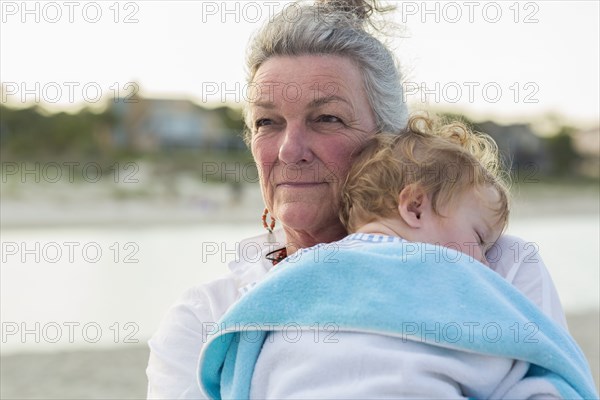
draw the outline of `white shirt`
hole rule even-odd
[[[538,379],[524,379],[529,367],[527,362],[451,349],[410,340],[376,334],[351,332],[330,332],[328,339],[324,332],[294,332],[292,341],[284,336],[280,330],[268,334],[256,363],[250,390],[250,399],[446,399],[531,398],[537,396],[547,399],[559,399],[560,395],[550,382]]]
[[[215,331],[216,323],[226,311],[247,289],[261,280],[273,265],[264,256],[275,248],[283,247],[285,243],[283,231],[276,231],[274,235],[266,234],[248,239],[240,244],[239,248],[244,249],[244,254],[239,254],[238,259],[228,264],[231,272],[224,277],[189,289],[171,308],[163,320],[159,329],[148,342],[151,351],[147,370],[149,399],[204,399],[198,383],[197,370],[200,351],[208,336]],[[533,246],[521,239],[511,236],[502,236],[493,247],[495,254],[489,254],[490,267],[512,284],[551,318],[566,328],[566,321],[558,295],[548,272],[539,254],[533,254]]]

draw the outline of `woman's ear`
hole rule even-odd
[[[423,217],[430,208],[429,200],[427,194],[422,187],[416,184],[408,185],[400,192],[398,202],[398,211],[403,220],[412,228],[419,228],[423,226]]]

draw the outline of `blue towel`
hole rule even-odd
[[[335,244],[321,245],[302,250],[293,257],[277,265],[268,276],[235,304],[221,319],[219,332],[210,337],[202,352],[199,367],[199,379],[205,393],[212,398],[248,398],[254,367],[267,333],[290,325],[307,327],[335,323],[340,331],[365,332],[400,337],[458,350],[521,360],[531,363],[527,376],[545,379],[566,399],[598,398],[586,359],[568,332],[541,313],[539,309],[493,271],[462,253],[447,248],[429,244],[407,242],[400,239],[354,234]],[[432,335],[431,330],[435,325],[464,327],[461,335]]]

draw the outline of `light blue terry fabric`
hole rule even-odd
[[[338,242],[305,249],[275,267],[268,277],[237,302],[221,319],[219,332],[210,338],[203,351],[199,366],[199,379],[204,391],[213,399],[248,398],[254,367],[267,333],[290,325],[308,327],[334,323],[340,331],[367,332],[395,336],[459,350],[526,361],[532,364],[526,376],[547,379],[565,399],[598,398],[586,358],[568,333],[548,318],[514,288],[493,271],[464,254],[445,247],[404,241],[398,238],[376,235],[354,234]]]

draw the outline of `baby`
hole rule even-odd
[[[350,171],[342,192],[341,219],[349,232],[374,233],[399,237],[409,241],[431,243],[453,248],[487,265],[485,254],[499,237],[507,225],[509,212],[508,190],[502,176],[496,144],[489,136],[470,132],[463,124],[457,123],[434,127],[434,121],[424,117],[412,117],[407,130],[399,135],[378,135],[367,145]]]
[[[351,234],[340,241],[301,250],[271,269],[270,276],[245,295],[221,321],[264,327],[254,339],[243,341],[244,331],[234,340],[225,328],[219,345],[210,344],[201,357],[200,380],[208,394],[211,380],[228,396],[256,398],[340,398],[560,398],[570,394],[572,382],[562,384],[561,377],[573,370],[578,349],[574,342],[554,350],[555,340],[544,341],[548,337],[561,337],[565,334],[500,277],[486,267],[485,255],[508,224],[508,190],[502,179],[496,144],[488,136],[471,132],[462,124],[437,125],[427,117],[412,117],[406,130],[398,135],[378,134],[367,143],[350,170],[342,192],[340,218]],[[545,327],[543,339],[532,336],[529,341],[511,334],[526,327]],[[207,363],[213,363],[219,351],[223,358],[213,379]],[[558,367],[548,364],[546,353],[561,361]],[[558,373],[560,385],[545,377]],[[530,369],[533,363],[545,373]]]

